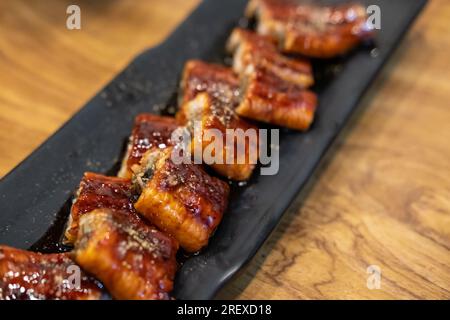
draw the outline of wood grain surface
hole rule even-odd
[[[450,76],[450,0],[432,0],[363,100],[362,105],[331,150],[307,188],[297,199],[267,242],[247,268],[220,293],[219,298],[276,299],[450,299]],[[140,51],[163,40],[178,23],[198,4],[198,0],[133,1],[129,0],[90,1],[36,0],[0,1],[0,177],[7,173],[69,118]],[[65,26],[66,9],[69,4],[78,4],[82,11],[82,30],[68,31]],[[381,288],[369,290],[367,267],[377,265],[381,271]]]

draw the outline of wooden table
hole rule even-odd
[[[362,102],[361,111],[354,116],[305,192],[299,196],[276,230],[245,271],[224,289],[219,298],[309,299],[384,298],[388,299],[427,298],[450,299],[450,35],[449,31],[450,5],[449,0],[433,0],[403,42]],[[145,1],[120,0],[100,1],[76,1],[82,11],[82,30],[68,31],[65,25],[67,6],[74,1],[15,0],[0,2],[0,176],[8,172],[69,118],[140,51],[163,40],[198,2],[197,0]],[[367,286],[367,267],[377,265],[381,271],[381,288],[369,290]]]

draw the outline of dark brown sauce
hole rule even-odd
[[[56,215],[55,221],[53,223],[44,235],[35,243],[29,248],[32,251],[44,253],[60,253],[69,251],[73,248],[70,246],[64,245],[62,241],[63,239],[64,233],[70,212],[70,210],[72,203],[72,197],[70,197],[64,204],[61,208]]]
[[[170,116],[174,117],[177,111],[178,99],[178,87],[171,95],[168,101],[160,110],[160,115],[165,116]]]
[[[113,164],[111,168],[104,172],[105,175],[108,176],[116,176],[120,169],[122,164],[122,159],[125,154],[127,150],[129,138],[128,136],[123,138],[122,143],[120,154],[121,158],[120,156],[117,161]],[[130,132],[131,134],[131,129]]]

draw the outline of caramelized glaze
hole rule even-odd
[[[307,60],[297,58],[297,59],[288,58],[279,53],[272,37],[262,35],[246,30],[239,28],[235,28],[232,33],[227,44],[228,51],[234,54],[233,65],[234,71],[242,76],[244,73],[251,73],[256,69],[265,69],[277,76],[279,79],[298,86],[304,88],[310,87],[314,82],[311,65]]]
[[[297,130],[307,130],[313,121],[317,103],[317,95],[311,91],[303,89],[285,82],[281,80],[266,70],[260,69],[256,69],[250,76],[246,78],[246,88],[245,95],[242,102],[236,110],[237,113],[245,117]]]
[[[187,252],[196,252],[207,244],[209,238],[220,222],[227,205],[229,190],[228,184],[214,177],[209,176],[199,165],[191,164],[175,164],[171,158],[172,147],[164,150],[158,150],[151,177],[146,184],[138,200],[135,204],[135,208],[152,223],[162,230],[172,235]],[[146,168],[148,164],[143,164]]]
[[[214,163],[210,166],[221,175],[233,180],[247,180],[253,171],[258,157],[258,134],[257,127],[240,118],[235,111],[240,102],[240,84],[238,78],[231,69],[219,65],[206,63],[194,59],[186,63],[182,82],[183,96],[180,110],[177,114],[177,118],[180,123],[189,126],[193,135],[192,125],[196,122],[201,125],[201,136],[193,137],[192,144],[192,153],[195,154],[194,150],[198,148],[203,151],[209,144],[213,142],[214,138],[208,139],[202,134],[210,129],[218,130],[222,135],[222,150],[214,150],[214,156],[222,163]],[[244,146],[240,145],[237,139],[233,141],[233,160],[227,149],[226,133],[227,129],[247,131],[254,130],[255,136],[254,141],[243,140]],[[239,147],[245,149],[245,160],[242,164],[237,162],[237,151]]]
[[[130,137],[126,155],[123,160],[121,169],[118,175],[120,177],[131,179],[133,165],[138,165],[144,153],[152,147],[165,148],[171,144],[171,134],[177,127],[176,120],[172,117],[165,117],[152,114],[139,114],[135,119],[134,126]]]
[[[141,220],[135,210],[131,199],[133,195],[132,185],[130,180],[116,177],[110,177],[90,172],[86,172],[81,181],[71,208],[69,223],[65,233],[66,242],[70,244],[74,242],[78,232],[78,228],[80,217],[84,214],[100,208],[104,208],[111,209],[122,212],[134,220]]]
[[[329,58],[346,53],[362,41],[373,37],[373,28],[367,24],[367,14],[364,7],[359,4],[348,4],[333,6],[327,6],[304,4],[290,0],[251,0],[247,8],[247,16],[257,16],[258,22],[257,29],[259,33],[272,36],[277,39],[282,50],[288,52],[299,53],[306,56],[321,58]]]
[[[13,248],[5,246],[0,246],[0,300],[41,300],[46,299],[57,300],[76,300],[99,299],[102,294],[102,284],[79,269],[80,280],[79,283],[72,279],[78,267],[70,257],[68,253],[50,254],[42,254]]]
[[[239,84],[239,78],[233,73],[231,69],[221,65],[208,63],[198,60],[191,60],[186,63],[183,73],[181,84],[181,97],[180,106],[196,97],[198,93],[206,92],[215,100],[215,104],[218,112],[222,112],[220,109],[232,109],[238,105],[240,97]]]
[[[177,241],[148,225],[131,220],[122,213],[107,209],[98,209],[81,216],[79,234],[75,245],[74,256],[76,261],[86,270],[101,280],[114,298],[119,299],[150,299],[154,300],[169,299],[169,294],[173,287],[173,281],[176,270],[176,253],[178,249]]]

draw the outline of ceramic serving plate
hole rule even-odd
[[[142,112],[169,113],[176,100],[177,84],[186,59],[196,58],[214,62],[226,61],[224,50],[225,41],[233,27],[241,23],[246,0],[205,0],[164,43],[141,54],[121,73],[60,129],[11,172],[0,181],[0,243],[20,248],[48,252],[68,250],[59,243],[69,212],[71,197],[85,171],[114,174],[119,162],[135,116]],[[311,129],[306,134],[281,129],[279,171],[275,176],[260,176],[257,171],[245,186],[233,185],[228,209],[221,224],[212,238],[208,247],[199,254],[185,259],[176,279],[174,295],[180,299],[211,299],[223,285],[252,258],[274,228],[293,199],[305,184],[323,155],[356,107],[361,97],[425,4],[427,0],[369,0],[362,3],[378,5],[381,9],[381,27],[373,44],[360,47],[346,58],[330,61],[315,61],[314,66],[317,78],[316,90],[320,101],[317,116]]]

